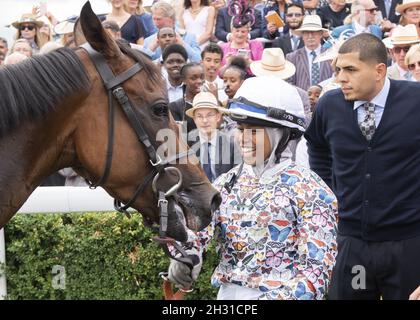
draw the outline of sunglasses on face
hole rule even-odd
[[[30,31],[34,30],[35,26],[31,25],[20,25],[19,30],[22,31],[26,29]]]
[[[292,18],[290,17],[294,17],[293,16],[298,18],[302,17],[302,14],[300,13],[288,13],[287,12],[286,17]]]
[[[364,11],[369,12],[372,14],[373,14],[377,13],[375,12],[378,11],[378,8],[374,8],[370,9],[364,9]]]
[[[420,61],[415,62],[417,63],[408,64],[408,68],[411,72],[412,71],[416,68],[416,65],[419,69],[420,67]]]
[[[406,53],[409,51],[410,47],[411,46],[406,46],[408,47],[394,47],[393,49],[394,53],[399,54],[400,54],[402,50]]]

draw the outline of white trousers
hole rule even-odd
[[[257,300],[262,294],[262,292],[258,289],[249,288],[230,283],[226,284],[222,284],[218,292],[217,299],[218,300]]]

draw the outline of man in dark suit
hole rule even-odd
[[[387,51],[381,40],[369,33],[362,33],[349,39],[340,47],[336,63],[336,79],[342,88],[327,92],[318,102],[314,117],[304,136],[307,140],[310,166],[332,189],[337,197],[339,210],[338,235],[338,254],[333,272],[329,299],[407,299],[420,283],[420,177],[420,134],[418,105],[420,84],[416,82],[389,80],[386,75]]]
[[[275,48],[276,47],[281,48],[284,54],[287,55],[287,54],[303,47],[303,42],[300,34],[295,31],[301,27],[304,15],[304,10],[302,5],[297,2],[293,2],[287,7],[286,12],[286,23],[285,32],[273,41],[271,47]],[[277,30],[277,35],[279,35],[278,32]],[[266,31],[269,33],[269,30]]]
[[[396,15],[396,11],[395,10],[397,5],[402,3],[402,0],[374,0],[375,3],[378,8],[381,12],[383,18],[388,20],[392,23],[398,24],[400,17],[400,15]]]
[[[219,111],[219,106],[216,98],[211,92],[201,92],[194,97],[192,108],[186,111],[186,115],[194,120],[198,129],[189,133],[188,138],[189,145],[196,151],[197,156],[200,160],[201,165],[209,180],[212,182],[220,175],[228,171],[241,162],[240,152],[234,142],[234,137],[228,133],[218,130],[219,125],[222,120],[222,115]]]
[[[216,23],[215,30],[215,34],[218,40],[225,42],[227,42],[230,40],[231,32],[231,26],[232,16],[229,15],[227,7],[223,7],[218,10],[217,18]],[[262,22],[261,13],[258,9],[254,9],[255,23],[251,26],[251,30],[250,35],[251,39],[262,37]]]
[[[321,40],[323,36],[323,32],[328,30],[323,28],[320,17],[316,15],[309,15],[304,18],[301,28],[295,30],[302,33],[302,38],[305,46],[297,50],[286,55],[286,59],[293,63],[296,67],[296,72],[289,80],[290,83],[306,91],[311,85],[315,85],[331,77],[333,73],[333,71],[329,61],[316,62],[316,57],[326,50],[321,47]]]

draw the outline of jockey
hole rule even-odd
[[[169,279],[181,288],[189,288],[197,277],[201,268],[202,255],[213,236],[217,239],[220,261],[212,276],[212,284],[220,288],[217,299],[323,299],[327,291],[336,254],[337,214],[337,205],[335,196],[323,181],[314,172],[294,164],[292,157],[296,142],[305,130],[303,105],[296,88],[278,78],[264,76],[246,79],[237,92],[228,110],[220,109],[238,123],[236,141],[240,147],[244,162],[215,180],[214,185],[221,193],[222,202],[209,226],[196,234],[198,239],[183,246],[197,263],[192,269],[180,262],[172,260],[168,271]]]

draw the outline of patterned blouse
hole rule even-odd
[[[193,246],[201,252],[206,248],[213,236],[217,236],[220,261],[212,276],[212,284],[217,287],[224,283],[231,283],[250,288],[258,288],[261,292],[260,299],[323,299],[329,284],[337,250],[336,242],[337,226],[337,204],[335,196],[323,181],[312,171],[292,164],[281,170],[277,164],[260,178],[256,177],[251,166],[245,164],[241,174],[230,193],[223,186],[239,168],[237,167],[222,175],[213,183],[220,192],[223,200],[219,210],[215,213],[213,221],[207,228],[198,233],[198,237]]]

